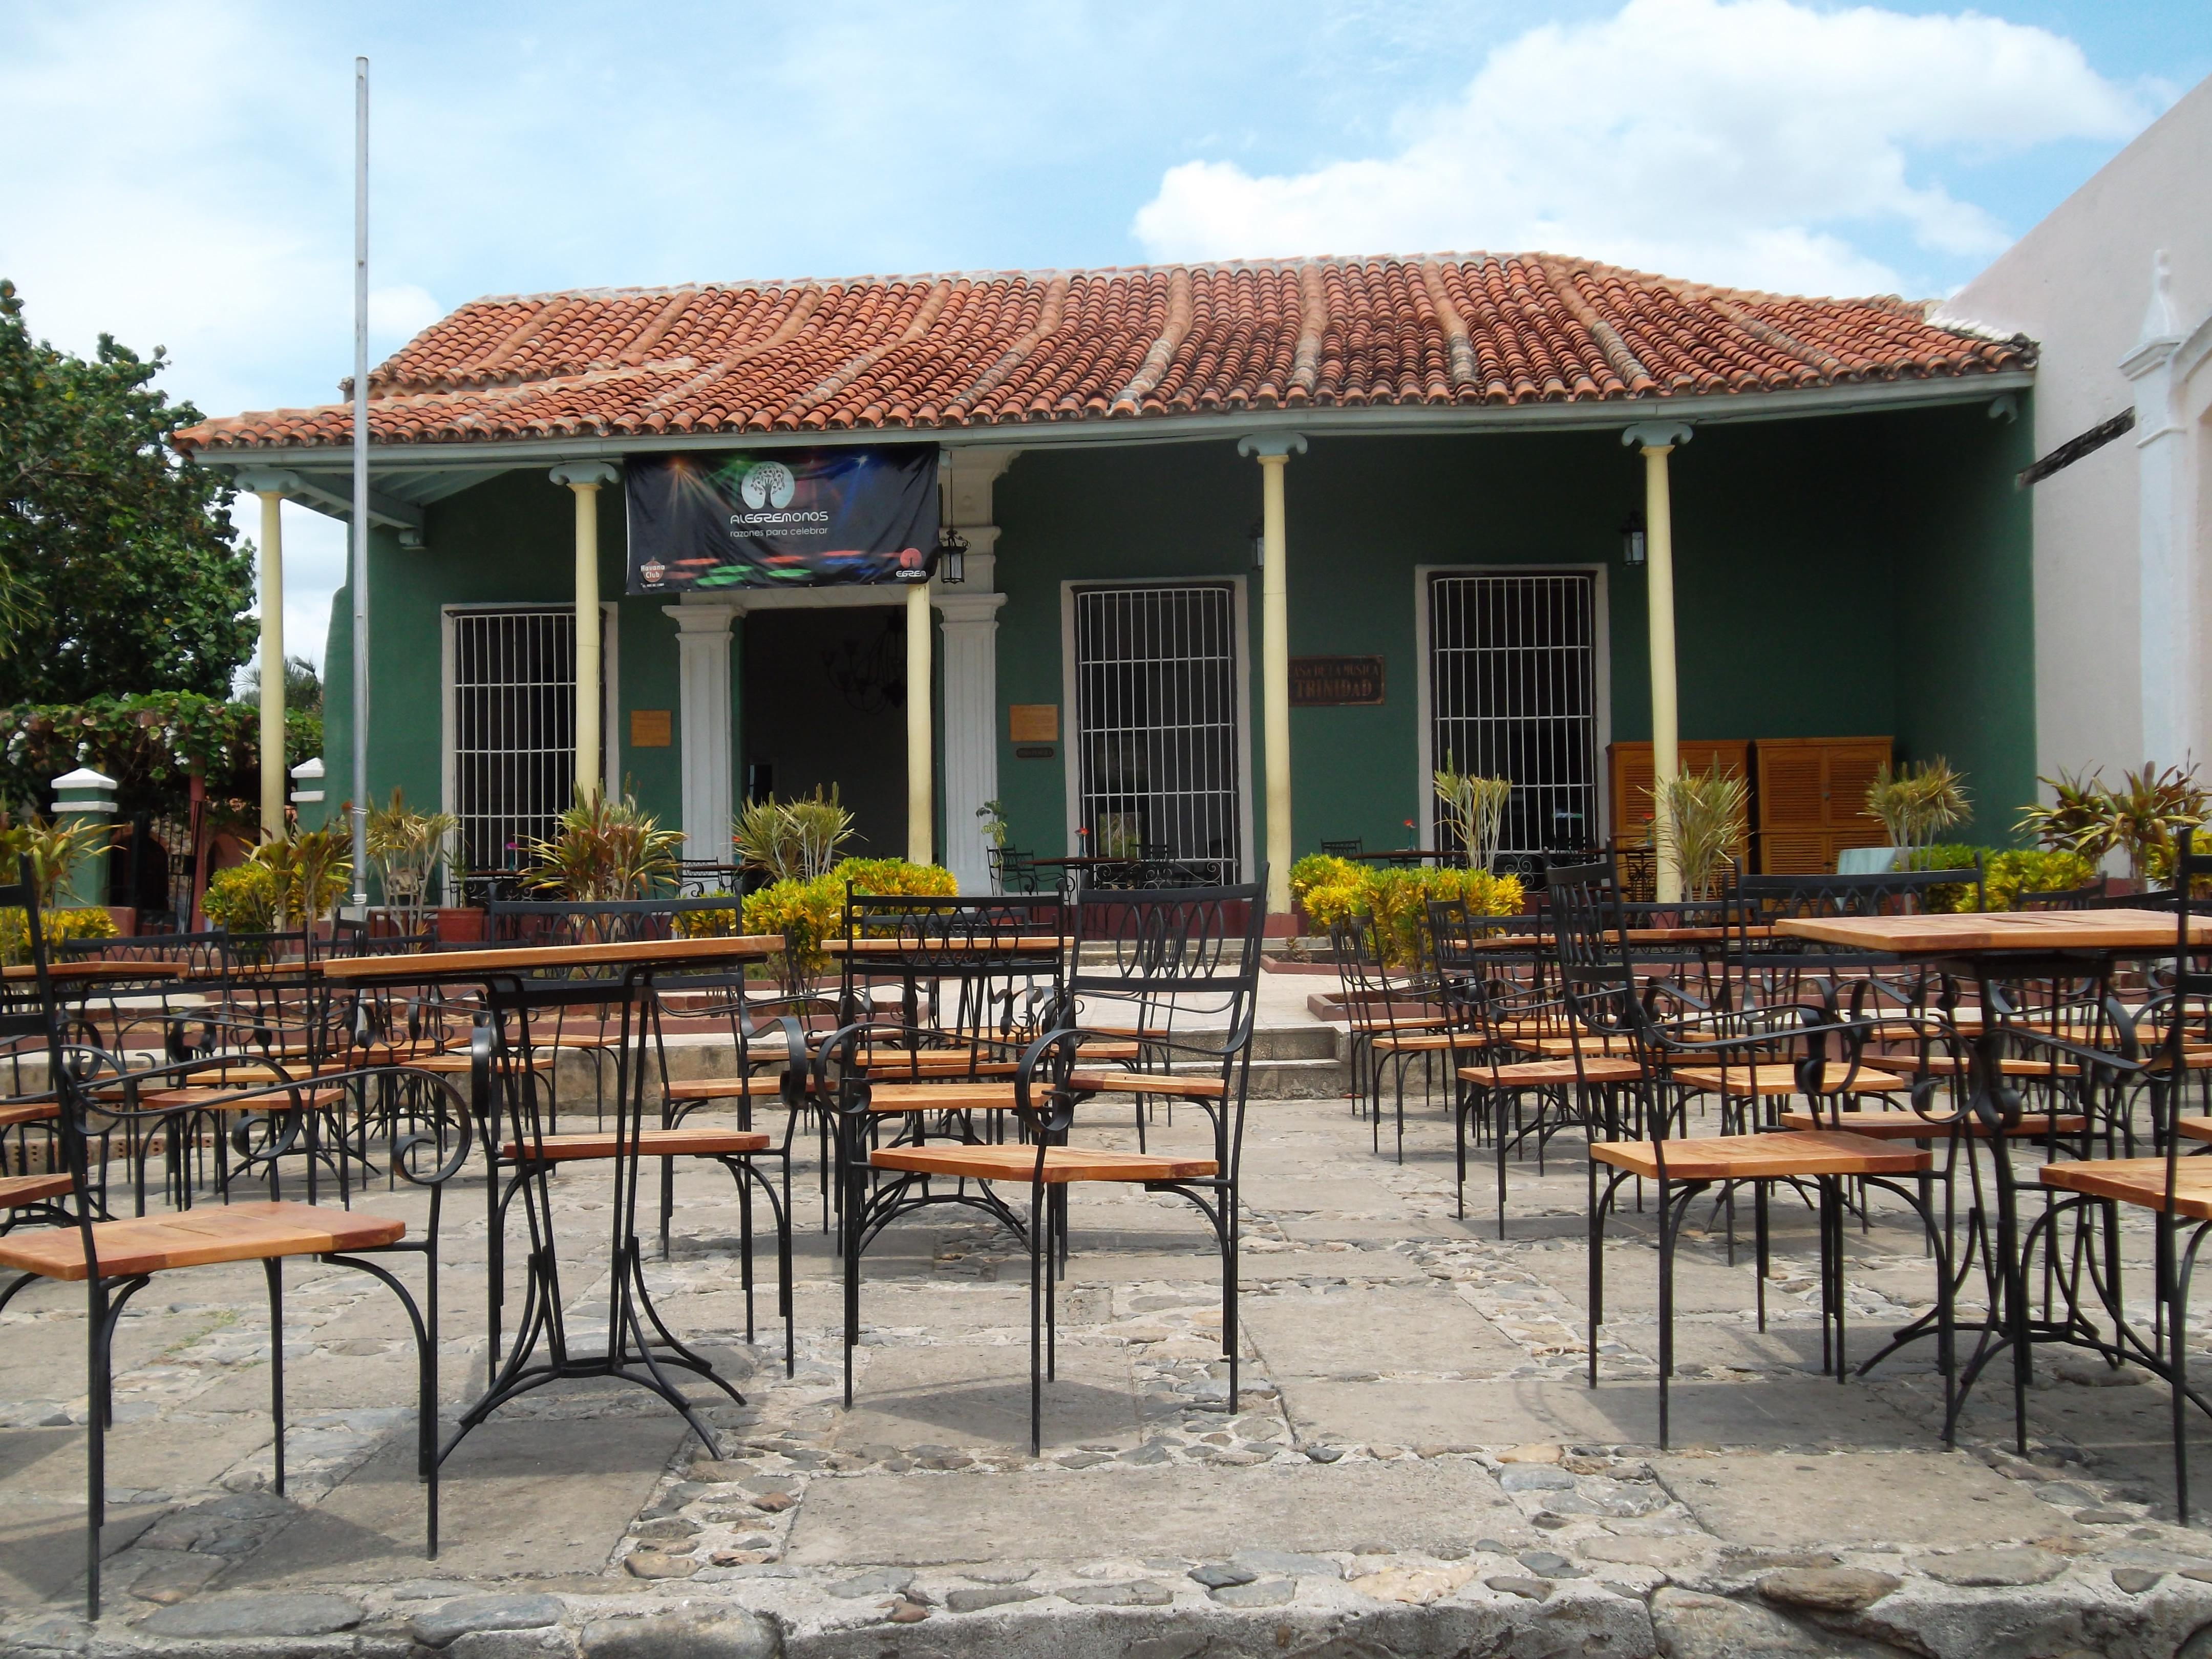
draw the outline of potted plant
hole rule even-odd
[[[1678,774],[1654,792],[1655,805],[1665,807],[1652,817],[1657,854],[1674,866],[1685,899],[1710,899],[1723,860],[1743,844],[1747,833],[1747,781],[1741,775],[1724,772],[1717,760],[1705,774]]]
[[[1963,777],[1939,754],[1919,764],[1894,769],[1885,763],[1867,791],[1865,813],[1882,822],[1889,840],[1890,850],[1892,868],[1911,867],[1914,854],[1935,844],[1939,833],[1971,819],[1972,813]]]

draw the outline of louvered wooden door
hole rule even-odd
[[[1832,872],[1841,849],[1882,845],[1886,836],[1880,821],[1865,815],[1865,796],[1878,770],[1891,761],[1892,740],[1887,738],[1760,739],[1754,746],[1759,868],[1768,873],[1821,873]]]

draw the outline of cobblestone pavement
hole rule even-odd
[[[797,1375],[784,1377],[771,1279],[746,1345],[731,1181],[711,1165],[679,1171],[674,1252],[646,1269],[670,1327],[713,1355],[748,1403],[691,1388],[720,1441],[717,1459],[643,1390],[601,1382],[551,1387],[508,1406],[446,1465],[442,1552],[427,1561],[411,1462],[413,1350],[386,1291],[340,1268],[295,1266],[286,1308],[289,1490],[270,1491],[268,1320],[257,1267],[165,1274],[123,1319],[111,1449],[107,1616],[81,1620],[84,1401],[82,1291],[40,1285],[0,1317],[0,1650],[81,1651],[656,1655],[1194,1654],[2212,1655],[2212,1535],[2173,1525],[2164,1387],[2080,1357],[2040,1358],[2026,1457],[2012,1451],[2009,1396],[1984,1384],[1955,1451],[1943,1448],[1933,1345],[1922,1342],[1844,1386],[1822,1375],[1810,1215],[1778,1200],[1766,1329],[1755,1328],[1747,1205],[1730,1266],[1724,1214],[1702,1211],[1680,1260],[1673,1449],[1656,1449],[1656,1262],[1648,1216],[1625,1215],[1607,1243],[1601,1387],[1584,1382],[1585,1165],[1574,1139],[1512,1170],[1502,1240],[1487,1154],[1471,1170],[1468,1219],[1455,1215],[1449,1126],[1415,1079],[1402,1165],[1340,1098],[1254,1102],[1246,1146],[1241,1398],[1228,1410],[1215,1255],[1194,1212],[1174,1198],[1079,1188],[1042,1459],[1027,1455],[1027,1252],[973,1211],[926,1211],[886,1231],[867,1255],[855,1409],[841,1408],[837,1297],[810,1155],[798,1170]],[[1882,1200],[1847,1233],[1853,1359],[1931,1303],[1934,1272],[1901,1208]],[[460,1180],[444,1212],[441,1388],[449,1417],[483,1381],[485,1237],[481,1184]],[[608,1214],[604,1178],[580,1167],[558,1181],[572,1322],[605,1316]],[[1128,1107],[1098,1102],[1086,1139],[1133,1146]],[[1198,1146],[1202,1127],[1188,1109],[1151,1129],[1152,1148]],[[374,1192],[362,1204],[423,1224],[421,1195]],[[2136,1285],[2148,1288],[2147,1237],[2129,1234]]]

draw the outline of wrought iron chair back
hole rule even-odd
[[[674,937],[734,935],[742,932],[740,900],[726,895],[612,901],[549,901],[493,899],[487,904],[487,944],[547,945],[668,939]]]

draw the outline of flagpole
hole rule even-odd
[[[352,678],[352,778],[351,837],[354,879],[352,898],[357,914],[365,918],[367,903],[368,724],[369,706],[369,508],[368,322],[369,65],[367,57],[356,57],[356,139],[355,361],[353,390],[353,503],[351,518]]]

